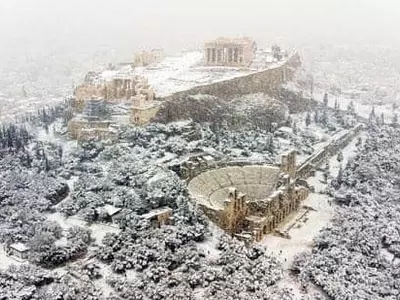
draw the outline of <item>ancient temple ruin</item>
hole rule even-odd
[[[256,43],[251,39],[246,37],[242,38],[224,38],[222,37],[215,40],[206,42],[204,47],[205,49],[205,65],[210,66],[244,67],[249,66],[253,60],[255,56],[256,47]]]
[[[233,236],[249,241],[258,241],[262,239],[263,235],[272,232],[292,213],[298,210],[302,201],[308,197],[309,192],[308,188],[298,183],[296,175],[296,166],[295,151],[283,155],[279,166],[271,165],[254,165],[217,167],[201,173],[190,181],[188,187],[191,195],[209,218]]]
[[[153,49],[149,51],[142,51],[135,53],[134,58],[134,66],[137,67],[144,67],[152,64],[161,62],[164,58],[165,57],[163,49]]]

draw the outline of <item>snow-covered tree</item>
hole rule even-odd
[[[311,116],[309,112],[307,112],[305,120],[306,127],[308,128],[311,123]]]

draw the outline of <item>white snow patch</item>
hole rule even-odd
[[[8,256],[4,250],[4,245],[2,244],[0,244],[0,269],[3,270],[7,269],[9,266],[13,265],[17,265],[29,263],[26,261],[22,261],[15,259],[13,258],[15,257]]]
[[[223,232],[220,228],[218,228],[216,224],[210,222],[209,227],[211,232],[211,236],[207,237],[203,242],[199,243],[197,243],[198,249],[203,251],[205,254],[207,259],[211,261],[216,261],[219,257],[221,251],[217,249],[217,247],[218,241]]]
[[[116,225],[96,223],[93,223],[88,227],[92,232],[91,236],[95,239],[96,243],[100,245],[102,240],[107,233],[114,233],[118,234],[120,231],[120,230]]]

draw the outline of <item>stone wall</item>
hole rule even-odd
[[[283,84],[293,79],[295,73],[301,65],[301,61],[299,55],[296,53],[290,57],[286,63],[279,67],[274,68],[243,76],[234,78],[205,85],[194,87],[188,90],[176,93],[160,100],[174,100],[188,95],[207,94],[219,97],[223,99],[229,100],[236,97],[248,94],[261,93],[272,94],[277,92],[281,86]]]
[[[315,168],[324,162],[330,156],[334,155],[341,149],[347,146],[359,133],[363,128],[362,124],[358,124],[351,129],[344,132],[339,137],[335,138],[322,148],[318,150],[313,154],[304,162],[298,167],[297,174],[299,178],[308,178]]]
[[[110,121],[89,121],[78,119],[71,119],[68,124],[68,129],[69,137],[73,139],[78,139],[76,140],[83,141],[93,139],[109,139],[114,141],[118,139],[118,134],[110,129],[109,127],[111,123]]]
[[[224,210],[223,219],[220,225],[221,227],[230,233],[233,234],[241,231],[243,224],[245,218],[247,214],[247,208],[245,195],[237,192],[236,188],[231,188],[228,198],[224,203]]]
[[[159,109],[159,104],[154,102],[153,105],[149,105],[145,107],[135,107],[132,109],[132,113],[130,119],[131,123],[139,125],[143,125],[148,123],[153,118],[154,118],[157,113]]]
[[[296,178],[297,167],[296,162],[296,154],[295,150],[293,150],[286,153],[281,156],[281,165],[280,167],[282,172],[289,175],[292,179]]]

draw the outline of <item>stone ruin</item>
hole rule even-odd
[[[199,174],[190,181],[188,187],[191,195],[209,218],[233,236],[246,241],[260,241],[265,234],[273,232],[288,216],[299,209],[300,203],[308,197],[309,189],[297,182],[295,152],[293,151],[282,156],[281,166],[259,165],[233,166],[212,169]]]
[[[123,104],[130,107],[129,118],[130,122],[137,124],[143,124],[149,122],[152,117],[157,113],[158,106],[154,100],[155,96],[154,91],[145,77],[135,76],[131,78],[113,78],[112,80],[99,83],[95,73],[91,72],[86,76],[84,83],[75,89],[75,100],[73,106],[75,116],[68,124],[70,137],[78,140],[99,139],[107,139],[116,140],[117,134],[111,127],[114,122],[102,114],[96,109],[101,106],[108,105],[112,111],[112,105],[117,104]]]
[[[74,93],[75,97],[75,109],[80,112],[82,111],[86,101],[94,99],[102,99],[106,102],[112,103],[125,102],[130,102],[135,103],[135,101],[139,96],[147,103],[153,102],[155,97],[154,91],[148,83],[147,79],[141,76],[135,76],[131,78],[114,78],[108,81],[104,81],[96,80],[92,74],[89,79],[75,89]],[[139,103],[145,103],[143,101]]]
[[[163,49],[153,49],[149,51],[141,51],[137,53],[135,53],[134,58],[134,66],[137,67],[144,67],[152,64],[161,62],[164,58],[165,57]]]
[[[87,101],[82,113],[77,115],[69,121],[68,126],[68,130],[70,138],[79,140],[80,141],[85,141],[94,139],[109,140],[114,141],[118,139],[118,134],[116,130],[111,127],[112,121],[108,118],[104,101],[100,99],[93,99]]]
[[[226,38],[220,37],[215,40],[206,42],[204,47],[205,51],[205,66],[243,67],[248,67],[251,63],[255,56],[255,52],[257,47],[255,42],[251,39],[246,37],[240,38]]]
[[[171,208],[167,207],[162,207],[160,208],[151,210],[151,211],[147,213],[140,216],[140,218],[141,218],[150,222],[151,226],[154,228],[159,228],[162,226],[167,225],[171,223],[173,210]]]

